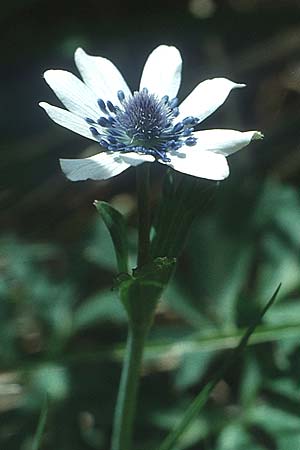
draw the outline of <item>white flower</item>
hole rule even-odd
[[[53,121],[85,137],[98,142],[101,147],[100,153],[86,159],[61,159],[60,164],[63,171],[70,180],[76,181],[89,179],[102,180],[115,176],[131,166],[157,161],[183,173],[213,180],[221,180],[230,175],[226,157],[247,145],[254,139],[262,138],[262,133],[255,131],[240,132],[235,130],[217,129],[201,131],[194,131],[195,127],[224,103],[232,89],[244,87],[244,84],[237,84],[225,78],[210,79],[200,83],[178,107],[177,95],[181,80],[181,72],[182,62],[180,52],[174,47],[161,45],[152,52],[147,60],[142,73],[139,91],[132,94],[120,72],[108,59],[88,55],[80,48],[75,51],[75,63],[81,75],[83,82],[71,73],[61,70],[47,70],[44,75],[46,81],[67,109],[62,109],[44,102],[39,103]]]

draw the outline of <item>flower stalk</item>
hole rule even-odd
[[[150,168],[149,164],[144,164],[136,168],[137,184],[138,212],[138,253],[137,266],[140,267],[146,264],[149,260],[150,238],[150,200],[149,195],[150,189]]]
[[[141,368],[145,340],[152,322],[154,308],[146,309],[146,313],[139,316],[138,314],[135,319],[129,316],[129,325],[125,356],[120,383],[115,412],[112,440],[112,450],[131,450],[133,430]],[[137,168],[137,187],[138,209],[138,250],[137,263],[138,269],[146,265],[149,261],[151,217],[149,191],[150,193],[150,168],[147,163]],[[141,304],[147,299],[139,298],[138,300]]]
[[[130,325],[128,333],[126,349],[118,395],[115,413],[112,440],[112,450],[131,450],[132,444],[133,427],[136,408],[136,403],[140,377],[140,369],[142,360],[143,352],[147,330],[139,330],[131,325]]]

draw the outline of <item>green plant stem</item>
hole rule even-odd
[[[119,390],[115,412],[114,424],[112,440],[112,450],[131,450],[132,446],[132,442],[133,426],[136,407],[136,402],[140,376],[140,371],[146,334],[146,330],[135,330],[130,326],[128,334],[127,343],[122,373]]]
[[[117,400],[115,412],[112,440],[112,450],[132,450],[132,443],[133,427],[135,415],[138,389],[140,378],[140,372],[146,336],[152,320],[153,313],[150,309],[148,316],[142,321],[133,322],[130,318],[128,335],[119,390]],[[150,238],[150,201],[149,197],[150,165],[145,163],[137,168],[137,187],[138,209],[138,251],[137,264],[138,268],[149,262]],[[144,302],[142,297],[139,301]]]
[[[150,200],[149,196],[150,188],[150,164],[145,163],[140,166],[136,168],[137,178],[137,187],[138,209],[138,253],[137,266],[139,267],[145,264],[149,261],[150,237]]]

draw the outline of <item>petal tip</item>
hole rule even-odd
[[[211,179],[215,181],[220,181],[224,180],[229,177],[230,173],[230,170],[227,159],[225,157],[226,164],[224,164],[223,169],[222,171],[221,169],[218,175],[219,176],[213,177],[212,175]]]
[[[49,84],[54,80],[56,80],[56,75],[63,71],[60,70],[58,69],[50,69],[46,71],[45,71],[43,75],[43,77],[47,83],[47,84],[51,85]]]
[[[80,181],[80,178],[72,176],[72,162],[74,162],[74,160],[60,158],[59,160],[59,164],[62,171],[67,178],[72,181]]]
[[[229,177],[230,173],[230,171],[229,166],[228,166],[226,171],[224,171],[223,178],[223,180]]]
[[[174,51],[179,52],[179,51],[176,46],[164,44],[160,44],[159,46],[154,49],[154,51],[157,50],[164,50],[171,51],[169,50]]]
[[[246,84],[244,83],[234,83],[234,88],[242,88],[246,87]]]
[[[264,139],[264,134],[262,132],[258,131],[254,131],[253,134],[251,141],[252,140],[260,140]]]
[[[47,81],[47,79],[48,75],[49,77],[49,72],[52,70],[48,70],[46,71],[42,74],[42,78],[46,79],[44,80]]]
[[[75,61],[80,58],[83,57],[87,56],[87,54],[83,48],[79,47],[75,50],[74,55],[74,59]]]

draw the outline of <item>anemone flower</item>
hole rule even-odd
[[[145,64],[140,81],[139,90],[132,93],[122,75],[113,63],[106,58],[91,56],[79,47],[75,52],[75,62],[83,81],[66,70],[47,70],[43,77],[67,110],[43,102],[39,104],[54,122],[99,144],[99,153],[92,157],[81,159],[61,159],[60,164],[63,171],[70,180],[75,181],[90,179],[97,180],[104,180],[117,175],[132,166],[137,166],[145,162],[159,162],[185,174],[213,180],[222,180],[230,174],[226,157],[249,144],[252,140],[262,138],[262,134],[256,130],[243,132],[227,129],[215,129],[195,131],[196,127],[224,103],[231,91],[246,86],[231,81],[225,78],[214,78],[199,83],[189,95],[179,104],[177,96],[181,81],[182,60],[179,50],[172,46],[161,45],[150,54]]]

